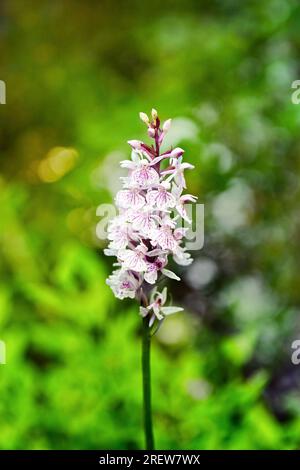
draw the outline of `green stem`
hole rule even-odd
[[[151,384],[150,361],[150,349],[151,341],[149,323],[149,318],[145,317],[143,320],[143,329],[142,352],[142,364],[143,386],[143,398],[144,420],[144,425],[146,445],[146,450],[154,450],[154,441],[152,425],[151,398]]]

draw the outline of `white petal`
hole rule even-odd
[[[146,196],[147,201],[149,205],[154,206],[155,206],[156,202],[157,192],[157,190],[152,190],[148,192]]]
[[[181,164],[181,169],[194,169],[195,167],[195,166],[189,163],[185,162]]]
[[[138,272],[142,272],[146,270],[147,266],[145,260],[144,262],[143,255],[140,253],[135,252],[132,250],[122,250],[119,255],[120,259],[123,261],[125,269],[129,269]]]
[[[179,247],[178,248],[174,254],[173,257],[174,261],[178,264],[183,266],[187,266],[191,264],[193,261],[193,259],[190,254],[185,252]]]
[[[110,249],[117,250],[124,249],[127,247],[128,243],[128,239],[125,237],[119,237],[119,238],[110,242],[108,248]]]
[[[158,275],[157,270],[153,269],[154,270],[148,271],[144,274],[144,280],[150,284],[155,284]]]
[[[165,287],[162,292],[161,294],[162,298],[162,304],[164,304],[166,302],[167,298],[167,287]]]
[[[163,249],[167,249],[171,251],[175,250],[177,246],[177,243],[173,237],[171,232],[168,230],[160,229],[156,231],[155,236],[155,241],[159,243],[159,244]]]
[[[156,317],[155,314],[153,314],[150,319],[149,323],[149,327],[151,327],[152,326],[154,322]]]
[[[138,209],[144,206],[145,205],[145,201],[144,197],[135,190],[133,189],[131,190],[121,190],[117,193],[116,198],[116,203],[119,207],[126,208],[133,208]]]
[[[156,170],[148,166],[142,166],[142,167],[135,170],[133,172],[131,176],[131,183],[137,184],[138,185],[142,187],[148,186],[159,182],[159,176]]]
[[[136,150],[140,148],[141,147],[141,143],[143,143],[139,140],[128,140],[127,142],[132,148]],[[134,160],[133,157],[132,160]]]
[[[124,160],[120,162],[120,166],[123,168],[127,168],[131,170],[137,169],[136,168],[137,164],[130,160]]]
[[[134,215],[132,217],[132,225],[133,229],[137,230],[146,234],[150,234],[148,233],[153,230],[156,226],[155,222],[152,216],[149,212],[141,212]]]
[[[156,202],[157,207],[162,210],[163,210],[169,207],[174,207],[176,203],[176,201],[173,195],[170,193],[166,191],[157,191]]]
[[[105,249],[103,250],[105,255],[108,256],[116,256],[117,252],[117,250],[115,249]]]
[[[162,273],[169,278],[180,281],[181,279],[173,272],[167,269],[162,269]]]
[[[149,312],[148,312],[147,308],[143,307],[140,307],[139,312],[142,317],[146,317],[147,316]]]
[[[161,310],[164,315],[170,315],[184,310],[184,309],[180,307],[171,306],[169,307],[161,307]]]
[[[161,315],[160,310],[160,308],[156,305],[154,305],[153,309],[154,313],[158,320],[162,320],[163,319],[163,315]]]

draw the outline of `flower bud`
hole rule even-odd
[[[158,114],[156,109],[152,108],[151,114],[152,116],[152,118],[155,122],[156,118],[157,120]]]
[[[163,132],[166,134],[169,130],[171,126],[171,123],[172,119],[169,119],[165,121],[163,125]]]
[[[149,118],[146,113],[140,112],[139,115],[140,119],[146,124],[149,125]]]
[[[155,129],[151,127],[149,127],[147,132],[149,136],[150,137],[154,138],[155,136]]]

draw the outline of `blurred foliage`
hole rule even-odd
[[[9,0],[1,2],[0,34],[1,78],[7,84],[7,104],[0,107],[0,203],[1,207],[0,230],[0,338],[7,343],[7,364],[0,366],[0,449],[49,449],[137,448],[143,446],[141,406],[140,321],[134,302],[116,302],[105,283],[112,262],[101,255],[104,244],[95,238],[96,206],[111,201],[118,182],[118,161],[128,154],[126,139],[143,138],[144,128],[136,115],[155,106],[164,118],[174,117],[171,141],[186,148],[186,157],[198,168],[189,175],[189,190],[205,204],[205,245],[192,266],[180,273],[184,281],[170,284],[175,302],[184,305],[185,312],[167,320],[153,341],[153,391],[156,446],[168,449],[291,449],[300,447],[300,372],[290,361],[292,339],[300,338],[299,231],[300,108],[291,103],[291,83],[299,77],[300,39],[299,35],[300,7],[296,0],[223,1],[219,0],[157,2],[70,0],[59,1]]]

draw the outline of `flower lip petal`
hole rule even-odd
[[[117,194],[115,199],[117,204],[119,207],[128,208],[140,209],[144,206],[146,202],[144,197],[140,194],[138,189],[134,188],[127,190],[120,190]]]
[[[145,163],[141,167],[134,170],[131,175],[131,184],[136,184],[140,186],[141,187],[146,187],[159,182],[159,176],[156,170],[149,166],[148,162],[144,161]]]

